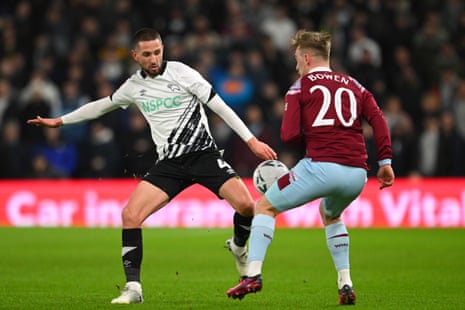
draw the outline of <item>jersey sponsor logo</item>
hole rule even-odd
[[[145,100],[145,101],[140,102],[141,107],[144,112],[150,112],[157,111],[163,109],[170,109],[175,108],[181,105],[181,104],[180,100],[181,96],[173,96],[175,97],[158,98]]]

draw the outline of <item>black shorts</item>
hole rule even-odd
[[[219,189],[226,181],[233,177],[239,177],[235,171],[224,159],[220,152],[216,150],[205,150],[188,154],[172,159],[165,159],[157,162],[142,179],[158,187],[168,194],[170,200],[187,187],[197,183],[202,185],[209,189],[219,197]]]

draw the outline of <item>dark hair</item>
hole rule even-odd
[[[132,40],[132,47],[135,48],[139,42],[144,41],[160,40],[161,43],[162,41],[161,36],[159,32],[157,30],[150,28],[141,28],[133,35]]]

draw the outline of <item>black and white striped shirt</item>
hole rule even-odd
[[[211,84],[192,68],[182,63],[174,61],[165,61],[161,69],[161,73],[153,78],[139,70],[129,78],[115,92],[111,97],[112,103],[126,109],[130,104],[135,104],[142,113],[150,126],[152,138],[157,148],[159,160],[178,157],[184,154],[211,148],[217,148],[210,131],[204,107],[210,98],[213,91]]]

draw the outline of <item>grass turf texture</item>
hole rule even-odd
[[[232,257],[224,247],[224,241],[232,234],[230,229],[152,229],[144,229],[144,255],[142,276],[145,304],[128,306],[140,309],[333,309],[337,306],[336,274],[325,243],[323,229],[279,229],[271,246],[264,267],[264,286],[262,292],[248,295],[241,301],[227,298],[226,290],[238,281]],[[120,229],[36,228],[0,228],[2,251],[0,262],[0,309],[112,309],[126,307],[119,305],[111,305],[110,300],[118,295],[116,284],[125,285],[120,258]],[[390,230],[350,229],[352,276],[357,295],[357,309],[463,309],[463,299],[465,288],[465,230],[456,229],[436,230]]]

